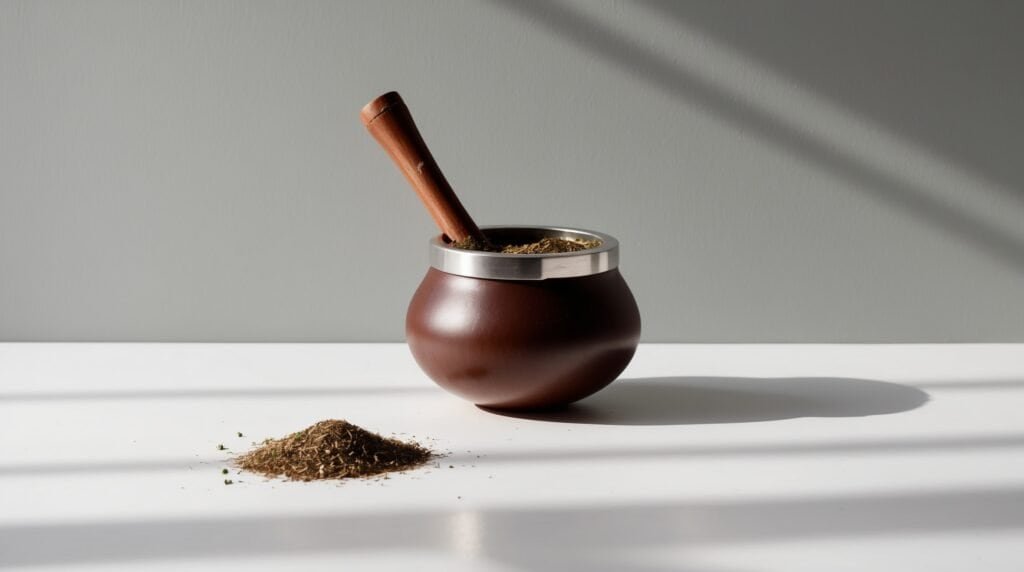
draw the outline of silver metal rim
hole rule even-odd
[[[618,241],[610,235],[588,230],[547,226],[503,225],[481,227],[486,234],[520,233],[536,240],[546,237],[585,240],[601,240],[600,246],[577,252],[546,254],[506,254],[459,249],[449,246],[440,235],[430,240],[430,265],[440,271],[457,275],[478,278],[502,280],[538,280],[587,276],[618,268]]]

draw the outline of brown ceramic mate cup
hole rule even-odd
[[[497,409],[543,409],[568,404],[606,387],[623,371],[636,351],[641,328],[638,306],[618,269],[618,243],[613,237],[593,231],[551,227],[483,227],[484,234],[494,243],[530,243],[545,237],[602,241],[596,248],[570,253],[521,255],[465,250],[451,247],[441,235],[430,241],[430,268],[409,304],[406,322],[407,343],[420,367],[441,387],[480,406]]]

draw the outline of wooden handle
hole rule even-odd
[[[482,244],[487,245],[486,239],[465,209],[444,176],[422,138],[405,103],[397,92],[389,92],[378,97],[363,107],[360,114],[362,121],[368,130],[389,155],[417,193],[441,231],[452,241],[461,241],[472,238]]]

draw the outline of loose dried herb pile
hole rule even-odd
[[[598,240],[582,240],[559,238],[544,238],[536,242],[521,244],[496,244],[489,246],[481,244],[471,237],[451,243],[452,247],[468,250],[475,250],[515,254],[541,254],[573,252],[594,248],[602,243]]]
[[[384,437],[342,420],[326,420],[280,439],[267,439],[257,448],[236,458],[235,462],[240,468],[269,476],[282,476],[295,480],[306,481],[370,476],[388,472],[407,470],[425,463],[434,455],[431,451],[415,443],[408,443]]]

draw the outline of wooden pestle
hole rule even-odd
[[[405,103],[397,92],[392,91],[379,96],[362,108],[360,115],[365,127],[389,155],[417,193],[441,231],[452,241],[462,241],[470,237],[483,246],[488,245],[488,241],[463,206],[441,171],[424,141]]]

